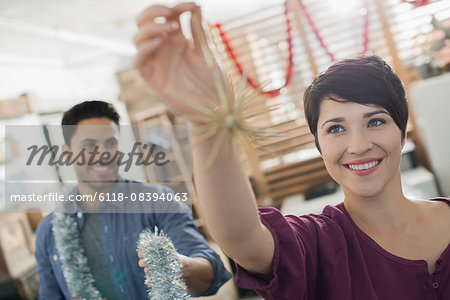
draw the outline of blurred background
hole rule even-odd
[[[380,55],[396,70],[407,88],[411,115],[401,168],[405,192],[409,197],[423,199],[438,196],[450,196],[450,161],[446,152],[450,145],[447,121],[450,105],[450,0],[409,1],[405,0],[265,0],[229,1],[200,0],[208,31],[234,85],[241,79],[243,70],[248,73],[248,84],[256,86],[264,82],[269,82],[250,108],[256,110],[275,104],[280,105],[280,109],[251,120],[254,125],[269,127],[284,134],[242,149],[242,156],[260,206],[274,206],[289,214],[319,213],[325,205],[343,201],[342,193],[328,175],[304,119],[302,103],[303,91],[312,78],[335,61],[363,53]],[[0,0],[0,180],[5,183],[5,166],[15,158],[15,142],[5,134],[5,125],[34,125],[43,127],[60,124],[63,111],[84,100],[99,99],[114,103],[121,115],[123,125],[184,125],[185,121],[169,113],[160,100],[159,96],[142,81],[131,65],[136,51],[131,40],[137,31],[134,18],[149,4],[172,5],[180,1],[104,0]],[[36,299],[38,286],[34,257],[34,231],[44,214],[37,212],[26,214],[0,212],[0,299]],[[190,159],[174,153],[181,167],[163,171],[172,177],[191,178],[192,174],[182,165],[190,165]],[[248,291],[238,290],[229,282],[214,299],[234,299],[253,295]],[[201,231],[209,238],[200,213],[194,200],[194,216]],[[159,170],[145,168],[139,173],[143,180],[151,180]],[[133,132],[136,141],[149,141],[147,133]],[[53,137],[43,134],[42,139],[47,143],[60,141],[62,137]],[[190,185],[185,188],[195,196],[195,188]],[[4,203],[4,183],[0,195]],[[55,178],[61,175],[54,169]]]

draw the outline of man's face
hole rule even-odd
[[[85,159],[83,165],[74,164],[75,170],[79,181],[96,188],[100,188],[104,185],[108,185],[117,180],[118,170],[119,167],[117,163],[118,156],[115,156],[118,150],[119,127],[111,119],[105,118],[92,118],[83,120],[78,123],[74,134],[71,139],[71,144],[69,149],[73,154],[73,159],[83,150]],[[81,162],[81,158],[77,161]]]

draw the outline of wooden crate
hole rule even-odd
[[[0,118],[9,118],[21,116],[30,112],[30,106],[29,108],[28,97],[25,95],[19,96],[21,97],[11,99],[7,99],[0,101]]]
[[[34,248],[32,231],[26,214],[22,213],[2,213],[0,216],[0,282],[10,279],[15,279],[20,278],[36,266],[36,263],[33,250]]]
[[[26,212],[28,213],[26,214],[30,225],[32,229],[32,230],[36,230],[37,227],[40,222],[45,216],[47,214],[45,214],[41,212],[31,212],[31,210]]]
[[[154,91],[151,88],[141,77],[136,69],[127,69],[116,74],[117,79],[121,90],[120,99],[122,101],[128,105],[137,102],[141,101],[155,103],[160,102],[158,94]]]

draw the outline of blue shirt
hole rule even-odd
[[[202,296],[215,294],[221,285],[230,279],[231,275],[226,271],[220,258],[210,247],[202,235],[198,232],[190,211],[186,205],[171,201],[171,205],[178,205],[177,212],[163,213],[99,213],[100,224],[105,253],[109,266],[111,277],[117,279],[117,274],[120,274],[120,280],[114,280],[117,293],[120,299],[147,299],[147,288],[144,282],[145,275],[143,269],[138,266],[136,247],[139,234],[145,229],[149,228],[153,230],[155,226],[164,231],[171,239],[178,253],[191,257],[202,257],[207,259],[211,262],[214,272],[214,279],[210,287]],[[38,226],[36,236],[36,248],[35,253],[40,287],[39,294],[41,300],[72,299],[63,275],[62,268],[52,229],[53,213],[45,217]],[[126,195],[132,193],[148,192],[167,193],[172,191],[168,188],[160,185],[151,185],[133,182],[125,180],[120,183],[120,192]],[[83,228],[84,213],[78,212],[70,213],[77,221],[79,232]],[[119,192],[117,185],[112,191]]]

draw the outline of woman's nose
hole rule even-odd
[[[357,130],[359,131],[355,131],[351,132],[350,137],[348,141],[347,149],[348,153],[353,154],[360,155],[365,153],[373,148],[373,144],[370,139],[366,132],[362,130]]]

